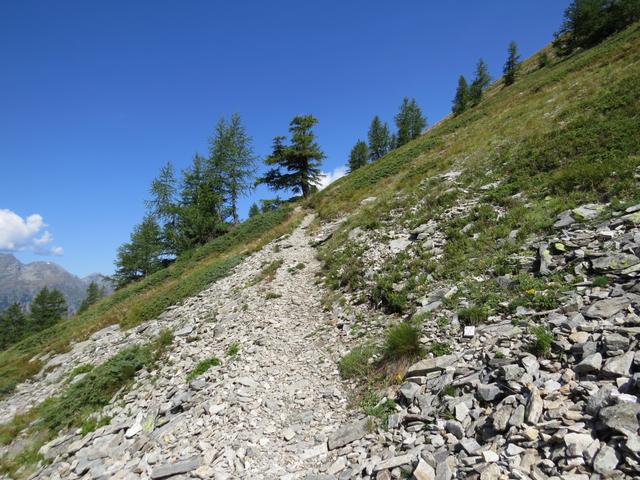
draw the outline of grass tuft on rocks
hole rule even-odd
[[[221,362],[218,358],[212,357],[202,361],[197,364],[195,368],[188,373],[186,377],[187,381],[191,381],[199,376],[203,374],[211,368],[215,366],[219,366]]]

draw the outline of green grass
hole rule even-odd
[[[226,355],[231,358],[235,357],[239,354],[240,348],[240,344],[237,342],[232,342],[229,346],[226,351]]]
[[[261,272],[250,282],[250,285],[255,285],[263,281],[269,282],[273,280],[278,269],[282,266],[283,262],[282,258],[273,261],[262,268]]]
[[[195,368],[188,373],[186,377],[187,381],[190,381],[205,373],[207,371],[212,367],[220,365],[220,361],[217,357],[212,357],[202,361],[197,364]]]
[[[107,326],[118,323],[127,328],[156,317],[168,307],[174,305],[204,289],[213,282],[225,276],[248,255],[270,241],[290,231],[301,218],[303,213],[292,215],[291,208],[285,207],[252,218],[234,228],[229,232],[201,247],[185,253],[171,266],[130,285],[97,303],[84,312],[23,340],[0,353],[0,396],[12,392],[16,385],[39,372],[42,366],[41,362],[28,360],[39,354],[65,352],[72,343],[87,339],[93,333]]]
[[[551,352],[551,348],[555,338],[553,333],[545,327],[542,326],[532,327],[532,332],[536,339],[530,344],[529,348],[532,353],[539,357],[545,358],[549,356]]]
[[[448,343],[440,342],[433,342],[428,348],[426,352],[431,353],[435,356],[442,356],[450,354],[452,350],[450,345]]]
[[[470,306],[470,307],[462,309],[458,311],[458,316],[460,323],[464,326],[468,326],[472,325],[476,326],[486,322],[488,318],[488,313],[487,309],[483,306]]]
[[[267,292],[265,296],[265,299],[269,300],[270,299],[274,299],[281,298],[282,296],[282,295],[275,292]]]
[[[610,281],[608,277],[604,276],[598,276],[593,279],[592,284],[595,287],[606,287],[609,283]]]
[[[339,361],[339,370],[340,374],[343,379],[359,379],[361,380],[371,375],[375,368],[373,364],[370,360],[377,350],[377,348],[374,344],[368,343],[354,348]]]
[[[414,322],[403,322],[389,328],[385,339],[384,354],[387,359],[392,360],[408,359],[411,360],[417,358],[422,355],[423,349],[420,342],[421,332],[420,325]]]

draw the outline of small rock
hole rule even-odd
[[[582,361],[575,365],[573,369],[577,374],[582,375],[590,373],[599,371],[602,365],[602,355],[598,352],[587,356]]]
[[[595,457],[593,463],[593,467],[596,472],[605,475],[611,474],[616,468],[619,461],[615,449],[605,444],[598,452]]]

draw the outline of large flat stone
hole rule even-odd
[[[608,298],[595,302],[591,305],[589,307],[585,313],[586,316],[592,318],[609,318],[629,306],[631,302],[629,299],[623,296],[623,297]]]
[[[448,366],[453,365],[457,360],[457,355],[446,355],[444,356],[431,358],[422,360],[410,366],[406,373],[406,377],[424,376],[428,373],[436,371],[443,370]]]
[[[201,458],[199,457],[193,457],[186,460],[170,464],[161,465],[154,468],[151,473],[151,479],[160,479],[167,478],[172,476],[190,472],[198,468],[201,464]]]
[[[331,450],[342,447],[365,436],[369,431],[370,423],[367,417],[344,426],[330,436],[328,440],[328,448]]]

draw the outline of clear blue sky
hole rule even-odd
[[[376,113],[391,123],[403,96],[415,97],[432,124],[449,112],[459,74],[471,77],[478,58],[484,56],[494,77],[500,75],[509,40],[516,40],[523,56],[529,56],[551,40],[569,0],[508,0],[439,2],[419,0],[299,1],[56,1],[4,0],[0,5],[0,207],[25,218],[32,214],[40,214],[47,228],[32,219],[32,238],[41,238],[36,250],[65,249],[62,256],[37,255],[29,251],[16,253],[22,261],[53,260],[80,276],[96,271],[112,274],[115,251],[142,217],[149,184],[162,164],[170,160],[179,168],[186,168],[195,152],[206,153],[207,139],[219,118],[239,111],[261,157],[268,155],[273,135],[286,134],[289,120],[296,114],[309,113],[319,118],[318,139],[327,156],[323,170],[329,172],[344,164],[355,140],[365,137],[369,122]],[[253,198],[243,201],[243,214],[253,199],[274,197],[271,192],[258,188]],[[45,229],[54,239],[42,239]]]

